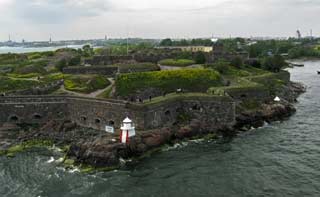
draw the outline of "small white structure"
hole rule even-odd
[[[282,100],[278,97],[279,96],[275,97],[274,101],[276,102],[280,102]]]
[[[128,117],[124,120],[123,121],[123,125],[121,126],[120,141],[122,143],[127,143],[129,142],[129,138],[135,136],[136,132],[135,134],[135,127],[132,121],[132,119],[131,121]]]

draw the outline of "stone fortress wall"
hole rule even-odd
[[[128,115],[134,122],[138,130],[146,130],[170,126],[176,122],[180,115],[186,115],[191,118],[195,118],[208,123],[217,125],[217,127],[224,126],[232,126],[235,121],[235,104],[230,98],[224,97],[181,97],[154,104],[141,104],[129,103],[125,101],[96,99],[67,96],[19,96],[15,97],[0,97],[0,124],[8,122],[15,123],[45,123],[51,120],[63,121],[68,120],[75,122],[80,126],[87,128],[91,128],[99,130],[104,130],[106,125],[112,126],[118,130],[121,126],[122,120]]]
[[[118,67],[106,66],[83,66],[77,67],[79,66],[72,66],[74,67],[69,67],[63,68],[63,71],[61,71],[65,74],[99,74],[108,76],[113,77],[118,73]]]

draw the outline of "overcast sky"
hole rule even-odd
[[[134,37],[157,38],[173,37],[178,38],[208,37],[212,35],[220,37],[235,36],[294,36],[298,28],[305,36],[312,28],[315,35],[320,35],[320,0],[0,0],[0,40],[7,40],[10,33],[13,40],[20,41],[23,37],[27,40],[48,40],[51,34],[54,40],[73,39],[104,38],[105,35],[112,38],[119,37]]]

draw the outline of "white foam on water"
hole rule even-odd
[[[128,162],[124,159],[120,157],[119,160],[121,165],[127,164],[125,163]]]
[[[201,138],[200,139],[190,140],[188,141],[195,143],[200,143],[205,141],[205,139]]]
[[[63,152],[63,150],[58,147],[57,148],[54,144],[51,148],[48,149],[51,150],[55,152]]]
[[[55,161],[54,157],[50,157],[50,158],[47,162],[47,163],[51,163]]]
[[[80,172],[80,169],[78,168],[74,168],[67,171],[70,173]]]
[[[62,163],[64,159],[63,157],[62,157],[58,159],[54,162],[58,163]]]
[[[56,169],[60,170],[64,172],[67,170],[63,167],[57,167]]]
[[[190,142],[180,142],[178,143],[177,143],[172,146],[167,146],[162,149],[162,151],[168,151],[173,150],[187,146],[189,143]]]

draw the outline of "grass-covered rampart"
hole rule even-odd
[[[162,60],[158,63],[164,66],[169,66],[180,67],[184,67],[189,66],[195,64],[195,61],[194,60],[186,59],[166,59]]]
[[[135,93],[138,91],[142,91],[147,88],[155,88],[167,93],[176,91],[178,89],[184,89],[185,91],[200,92],[206,91],[209,87],[222,85],[222,79],[219,73],[213,70],[205,69],[184,69],[182,70],[170,70],[155,72],[133,73],[120,75],[116,80],[116,90],[118,95],[122,96],[126,96],[130,94]]]
[[[97,90],[102,89],[110,85],[110,81],[105,77],[100,75],[69,75],[65,77],[64,83],[65,87],[67,90],[72,91],[83,93],[90,93]]]

